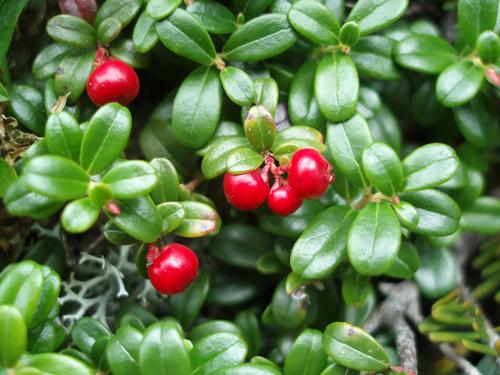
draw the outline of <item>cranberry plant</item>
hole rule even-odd
[[[184,0],[25,0],[0,2],[0,374],[117,374],[238,375],[437,374],[496,375],[500,370],[498,305],[500,301],[500,206],[498,173],[500,122],[500,1],[494,0],[423,1],[393,0]]]

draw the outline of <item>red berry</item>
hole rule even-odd
[[[290,162],[288,173],[288,183],[302,198],[310,199],[318,198],[323,195],[334,178],[331,165],[316,149],[301,149],[294,153]]]
[[[289,185],[285,185],[272,190],[267,199],[267,202],[270,209],[275,213],[282,216],[286,216],[291,214],[301,207],[303,200]]]
[[[176,294],[185,290],[196,278],[198,272],[199,264],[197,255],[189,248],[180,244],[172,243],[159,250],[153,246],[149,248],[151,253],[146,258],[149,264],[148,269],[149,278],[154,288],[160,293],[168,295]]]
[[[139,89],[139,79],[134,69],[127,64],[119,60],[109,59],[101,63],[91,74],[87,83],[87,92],[89,97],[93,103],[99,106],[112,102],[117,102],[123,105],[128,105],[138,95]]]
[[[225,196],[230,204],[241,210],[252,210],[257,208],[264,203],[269,193],[269,185],[264,181],[259,173],[259,169],[245,174],[235,175],[227,173],[225,174],[223,183]]]

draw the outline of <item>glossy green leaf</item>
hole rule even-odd
[[[125,375],[132,375],[140,373],[140,369],[137,362],[116,337],[111,337],[107,343],[106,348],[106,358],[108,363],[111,370],[114,374]]]
[[[473,98],[479,90],[483,81],[483,69],[480,67],[469,61],[460,61],[450,66],[439,75],[436,86],[436,95],[439,101],[446,107],[454,107],[465,103]]]
[[[320,373],[326,365],[327,361],[327,357],[322,346],[322,333],[319,331],[311,329],[307,329],[302,332],[295,341],[288,354],[285,361],[284,370],[284,375],[315,375]]]
[[[56,41],[77,48],[91,48],[96,46],[96,32],[94,28],[84,20],[79,17],[67,14],[61,14],[51,18],[48,22],[46,28],[47,34]]]
[[[323,347],[327,354],[337,362],[344,366],[357,370],[366,371],[381,371],[385,369],[389,366],[389,359],[383,347],[371,336],[360,328],[347,323],[335,322],[327,326],[323,336]]]
[[[227,161],[227,171],[232,174],[240,174],[252,171],[257,169],[264,161],[264,157],[260,154],[254,150],[249,148],[244,147],[233,150],[229,155]]]
[[[194,70],[184,81],[180,87],[174,100],[172,118],[172,127],[176,140],[181,144],[194,149],[202,147],[206,145],[214,133],[220,117],[222,103],[222,91],[217,71],[215,68],[202,66]]]
[[[8,189],[17,179],[17,174],[14,168],[8,164],[6,160],[0,157],[0,198],[4,197]]]
[[[159,39],[158,35],[155,28],[156,21],[148,15],[145,10],[138,18],[133,31],[132,38],[134,47],[137,51],[141,53],[145,53],[155,46]]]
[[[4,85],[0,83],[0,103],[6,102],[9,101],[9,94],[7,90]]]
[[[350,57],[339,52],[326,54],[320,61],[315,77],[315,95],[320,109],[324,116],[330,121],[334,123],[345,121],[353,117],[356,111],[356,107],[359,89],[359,80],[357,71]]]
[[[170,201],[177,201],[179,194],[179,178],[176,170],[173,164],[166,158],[154,158],[149,162],[154,169],[158,178],[158,182],[150,194],[152,198],[157,204]]]
[[[146,13],[153,19],[157,20],[162,19],[168,16],[177,9],[183,0],[150,0],[147,4],[146,9]]]
[[[213,372],[213,375],[244,375],[248,374],[257,375],[280,375],[281,373],[279,369],[275,367],[269,365],[253,363],[246,363],[239,365],[225,368],[217,370],[218,371]]]
[[[325,146],[323,142],[323,137],[322,133],[315,129],[305,126],[292,126],[294,127],[287,128],[277,133],[272,149],[275,157],[279,159],[282,155],[289,159],[292,157],[293,153],[302,148],[312,148],[317,150],[322,154],[325,150]]]
[[[55,86],[54,79],[53,78],[46,80],[45,84],[44,95],[44,104],[46,113],[50,116],[50,114],[54,112],[53,109],[58,110],[56,106],[61,99],[57,95],[55,91]],[[78,102],[73,105],[66,103],[63,110],[72,116],[77,120],[79,116],[80,112],[80,107]],[[83,126],[79,128],[83,131]]]
[[[69,93],[68,100],[74,104],[85,90],[88,78],[92,71],[95,55],[94,51],[86,51],[82,53],[73,55],[71,54],[65,55],[58,66],[54,79],[54,85],[55,91],[58,96],[63,96]]]
[[[72,161],[56,155],[43,155],[29,161],[23,169],[23,181],[30,190],[48,197],[60,200],[66,200],[79,198],[86,195],[90,180],[89,176],[79,165]]]
[[[495,63],[500,55],[500,38],[496,32],[490,31],[486,31],[481,33],[477,41],[476,45],[477,53],[483,63],[488,64]]]
[[[245,146],[250,146],[247,139],[245,137],[235,136],[229,136],[225,137],[221,137],[215,140],[210,146],[202,161],[201,168],[203,175],[210,179],[214,178],[224,173],[227,168],[227,161],[232,151]]]
[[[148,67],[150,62],[151,54],[143,54],[136,51],[132,40],[128,39],[122,39],[112,44],[114,45],[110,49],[110,54],[117,59],[122,61],[128,64],[134,68],[140,69]]]
[[[460,209],[456,203],[448,196],[440,191],[430,189],[413,192],[401,193],[400,196],[401,200],[409,203],[416,208],[419,218],[418,225],[410,230],[420,234],[442,236],[449,235],[455,232],[458,228],[461,214]]]
[[[498,0],[460,0],[458,3],[458,26],[461,34],[468,45],[473,48],[476,44],[476,41],[482,31],[487,30],[491,30],[495,27],[498,11]]]
[[[82,140],[82,132],[77,122],[73,116],[66,112],[61,112],[59,113],[54,113],[48,117],[45,129],[45,138],[49,151],[53,154],[62,156],[77,162],[79,161],[80,152],[80,148]]]
[[[71,233],[80,233],[84,232],[94,225],[98,218],[100,210],[100,208],[88,198],[82,198],[69,203],[62,212],[61,222],[65,230]]]
[[[414,35],[409,36],[396,44],[394,51],[394,57],[397,63],[408,69],[422,73],[433,74],[439,74],[449,66],[457,61],[457,54],[454,48],[445,40],[436,36],[420,34]]]
[[[81,350],[85,353],[90,354],[92,348],[97,341],[98,340],[103,337],[107,337],[111,336],[111,332],[109,330],[104,324],[97,320],[89,317],[84,317],[77,321],[72,327],[71,331],[71,335],[73,340],[80,350]]]
[[[400,221],[403,226],[410,229],[414,229],[416,228],[420,218],[417,209],[407,202],[402,201],[402,202],[393,205],[393,208]]]
[[[367,182],[362,169],[362,157],[364,150],[372,144],[372,140],[369,128],[366,122],[360,115],[356,115],[349,121],[343,123],[327,126],[327,137],[326,141],[334,164],[349,180],[360,187],[367,186]]]
[[[237,104],[243,106],[250,106],[255,100],[255,92],[254,85],[251,79],[243,70],[233,67],[227,67],[221,71],[220,76],[223,87],[228,97]]]
[[[111,221],[108,221],[104,226],[103,231],[104,237],[111,243],[117,245],[123,245],[132,244],[137,242],[137,240],[123,231]]]
[[[359,27],[356,22],[352,21],[348,21],[350,22],[345,23],[340,30],[339,36],[341,44],[348,47],[352,47],[356,45],[359,40],[360,36],[360,32]]]
[[[5,367],[12,367],[26,349],[27,345],[27,329],[22,316],[14,306],[4,305],[0,305],[0,316],[2,317],[0,327],[0,366]]]
[[[152,200],[148,197],[140,197],[132,199],[118,201],[121,212],[121,214],[116,216],[108,215],[111,221],[115,224],[122,230],[133,237],[144,242],[151,242],[156,240],[159,236],[162,230],[162,222],[161,217]]]
[[[288,49],[295,43],[296,39],[295,35],[288,22],[286,16],[278,14],[266,14],[258,17],[246,23],[234,32],[227,41],[224,46],[222,56],[224,59],[242,61],[257,61],[266,59],[280,54]]]
[[[347,252],[352,266],[360,273],[364,275],[380,275],[390,268],[396,258],[400,244],[401,238],[401,230],[399,222],[394,212],[388,204],[382,203],[370,203],[362,209],[354,221],[349,232],[347,243]]]
[[[71,373],[73,375],[91,375],[95,374],[95,371],[81,361],[68,355],[56,353],[44,353],[42,354],[35,354],[22,357],[20,365],[37,369],[43,373],[47,373],[55,375],[63,375]]]
[[[495,197],[484,196],[477,199],[471,206],[464,210],[460,224],[464,230],[486,235],[492,235],[497,234],[500,230],[500,200]]]
[[[269,149],[273,145],[276,132],[276,126],[273,117],[265,107],[261,105],[253,106],[248,113],[247,117],[244,124],[244,128],[245,134],[250,144],[259,151],[264,151]]]
[[[379,35],[362,37],[356,45],[351,50],[350,55],[355,65],[361,76],[365,76],[369,78],[392,80],[398,79],[400,76],[392,57],[392,52],[395,42],[389,38]]]
[[[264,106],[271,114],[273,118],[275,117],[279,99],[279,89],[277,84],[275,80],[271,78],[264,78],[260,77],[254,80],[254,86],[256,94],[255,104]],[[242,112],[242,120],[244,121],[248,113]]]
[[[166,47],[175,53],[182,56],[204,65],[212,65],[216,57],[216,52],[212,41],[207,31],[201,23],[193,16],[179,7],[174,13],[164,20],[156,24],[156,30],[160,40]]]
[[[295,295],[290,296],[286,291],[284,279],[276,288],[272,297],[271,308],[272,315],[278,325],[289,329],[298,327],[306,318],[306,310],[302,299],[294,296]]]
[[[337,45],[339,42],[339,35],[340,27],[338,22],[334,15],[330,12],[328,8],[320,2],[304,0],[300,1],[294,3],[288,13],[288,20],[295,30],[311,41],[320,45]]]
[[[235,7],[238,12],[242,12],[247,20],[255,17],[263,13],[267,7],[269,7],[274,0],[235,0]]]
[[[316,74],[317,64],[315,61],[311,60],[304,63],[295,74],[291,84],[288,99],[288,108],[290,120],[294,126],[303,125],[312,127],[318,129],[322,127],[326,122],[326,120],[319,108],[314,91],[314,78]]]
[[[243,310],[238,313],[235,318],[234,321],[242,331],[242,334],[248,346],[248,356],[251,356],[260,352],[260,350],[262,343],[262,335],[260,331],[259,323],[258,319],[254,313],[248,310]]]
[[[121,31],[123,27],[120,21],[115,18],[106,18],[99,26],[97,30],[97,37],[100,43],[107,44],[111,43],[115,39],[117,38]]]
[[[387,0],[383,1],[373,0],[359,0],[349,14],[348,21],[356,21],[363,36],[364,35],[375,32],[384,28],[393,23],[404,14],[408,6],[409,0]]]
[[[344,206],[334,206],[323,211],[311,221],[295,244],[292,250],[290,262],[293,272],[305,278],[312,279],[323,278],[329,275],[346,257],[346,247],[347,235],[350,227],[355,218],[357,213]]]
[[[242,332],[240,328],[234,323],[230,321],[226,320],[207,320],[197,325],[190,331],[189,336],[190,340],[194,343],[198,342],[198,341],[214,334],[221,333],[230,333],[238,336],[242,336]]]
[[[8,51],[12,37],[16,28],[16,24],[23,9],[27,4],[27,0],[21,0],[14,2],[2,2],[0,5],[0,10],[2,27],[0,31],[0,40],[2,40],[2,44],[0,44],[0,63],[2,63],[2,68],[7,65],[4,65],[5,57]]]
[[[158,205],[157,208],[159,212],[162,219],[162,234],[166,234],[171,232],[178,228],[183,222],[185,218],[185,211],[183,207],[180,203],[176,202],[166,202]]]
[[[343,299],[346,304],[351,305],[359,306],[363,304],[367,299],[372,291],[372,287],[370,283],[370,277],[362,275],[350,268],[344,274],[342,282],[342,288],[341,290]]]
[[[380,109],[373,118],[368,119],[368,126],[374,141],[381,141],[386,143],[399,153],[401,146],[401,134],[400,125],[394,114],[383,104],[382,104]]]
[[[109,185],[115,198],[122,199],[132,198],[146,194],[150,192],[158,182],[158,178],[155,170],[149,163],[138,160],[131,161],[125,161],[110,169],[103,177],[102,181]]]
[[[454,150],[450,147],[444,144],[436,143],[431,143],[416,149],[403,160],[403,168],[405,179],[404,191],[411,191],[424,189],[434,187],[442,184],[454,176],[458,168],[458,159]]]
[[[43,95],[34,87],[27,85],[14,85],[10,92],[10,106],[13,114],[18,121],[27,128],[36,134],[42,135],[44,131],[45,121],[45,115],[43,99]]]
[[[375,142],[363,151],[362,164],[364,172],[367,178],[374,187],[387,196],[395,195],[401,188],[403,184],[403,167],[401,162],[395,151],[384,143]]]
[[[124,27],[133,19],[140,9],[142,1],[140,0],[106,0],[99,8],[95,19],[95,23],[98,27],[106,18],[114,18],[118,20]]]
[[[220,34],[233,33],[236,29],[236,18],[231,11],[222,4],[216,1],[210,0],[199,0],[192,3],[187,7],[187,11],[200,21],[210,33]]]
[[[132,120],[129,110],[117,103],[109,103],[99,109],[91,118],[87,129],[84,134],[81,148],[80,163],[90,174],[95,174],[101,172],[112,164],[122,153],[128,141],[132,125]]]
[[[38,79],[42,80],[47,79],[53,76],[57,71],[59,65],[64,56],[66,55],[71,51],[71,47],[63,44],[54,43],[49,45],[40,51],[36,57],[33,63],[32,70],[34,76]]]
[[[212,207],[204,203],[189,201],[180,202],[185,212],[185,218],[181,225],[175,230],[175,234],[183,237],[192,238],[200,237],[216,233],[219,231],[221,223],[220,218],[216,210]]]
[[[409,241],[403,240],[399,249],[398,254],[395,261],[391,267],[384,274],[396,278],[407,279],[412,277],[419,268],[420,264],[420,259],[417,251],[415,247]]]
[[[66,338],[67,335],[63,326],[53,321],[49,321],[35,327],[30,331],[28,343],[28,351],[33,354],[55,352],[62,344]]]

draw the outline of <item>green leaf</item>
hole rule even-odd
[[[243,13],[246,19],[250,19],[260,15],[264,12],[266,8],[270,6],[273,0],[235,0],[235,7],[237,11]]]
[[[115,198],[123,199],[132,198],[146,194],[150,192],[158,182],[158,180],[155,169],[148,162],[137,160],[132,161],[125,161],[117,165],[108,171],[103,177],[102,181],[109,185]]]
[[[137,362],[116,337],[111,337],[107,343],[106,348],[106,356],[107,362],[111,370],[114,374],[125,375],[132,375],[140,373],[140,369]]]
[[[154,158],[149,162],[154,169],[158,178],[158,183],[151,192],[150,194],[154,202],[157,204],[170,201],[176,201],[179,196],[179,178],[176,170],[173,164],[166,158]]]
[[[200,312],[208,293],[210,281],[209,276],[207,272],[201,272],[193,283],[184,292],[174,295],[169,298],[169,305],[171,313],[178,319],[182,326],[186,328],[190,327]]]
[[[171,232],[178,228],[183,222],[185,218],[185,211],[183,207],[180,203],[176,202],[166,202],[158,205],[157,208],[161,216],[163,225],[162,234],[166,234]]]
[[[358,213],[345,206],[335,206],[324,210],[311,221],[297,241],[292,249],[290,263],[293,272],[307,279],[321,279],[327,277],[346,257],[346,246],[348,231],[357,214]]]
[[[139,69],[148,67],[150,60],[151,56],[148,54],[143,54],[136,51],[132,40],[128,39],[124,39],[114,43],[110,50],[110,54],[114,57],[130,65],[134,68],[138,68]]]
[[[94,28],[84,20],[79,17],[67,14],[61,14],[51,18],[48,22],[46,28],[47,34],[56,41],[76,48],[92,48],[96,46],[96,32]]]
[[[276,158],[280,158],[282,156],[286,157],[290,159],[295,151],[302,148],[312,148],[317,150],[322,154],[325,150],[325,146],[323,143],[323,137],[322,133],[315,129],[305,126],[292,126],[294,127],[287,128],[277,133],[272,149]]]
[[[212,0],[199,0],[192,3],[187,7],[187,11],[200,21],[210,33],[220,34],[233,33],[236,29],[236,18],[231,11],[221,4]]]
[[[164,18],[168,16],[178,8],[182,1],[183,0],[150,0],[147,4],[146,8],[146,12],[152,19],[159,20]]]
[[[400,196],[401,200],[409,203],[416,208],[419,218],[418,225],[410,230],[416,233],[428,235],[446,236],[455,232],[458,228],[461,214],[460,209],[456,203],[448,196],[440,191],[430,189],[413,192],[401,193]]]
[[[73,116],[66,112],[62,112],[58,113],[54,113],[48,117],[45,129],[45,139],[49,150],[51,154],[59,155],[77,162],[79,161],[81,143],[82,141],[82,132],[77,122]]]
[[[258,375],[282,375],[279,369],[275,367],[266,364],[250,363],[246,363],[239,365],[220,369],[214,372],[213,375],[243,375],[247,374]]]
[[[81,233],[86,231],[92,227],[97,220],[100,212],[100,208],[88,198],[81,198],[68,204],[63,211],[61,217],[61,222],[65,230],[71,233]]]
[[[243,310],[238,313],[235,318],[234,321],[242,331],[242,334],[248,346],[248,356],[251,356],[260,352],[260,348],[262,343],[262,337],[259,326],[259,322],[255,314],[249,310]]]
[[[253,149],[243,147],[233,150],[229,155],[227,161],[227,171],[232,174],[240,174],[249,172],[257,169],[264,161],[264,157]]]
[[[258,151],[264,151],[269,149],[273,145],[276,132],[276,126],[273,117],[265,107],[261,105],[251,107],[244,124],[244,128],[245,134],[250,144]]]
[[[373,118],[368,119],[368,126],[374,141],[381,141],[386,143],[399,153],[401,146],[401,134],[400,125],[392,112],[383,103],[380,109]]]
[[[161,217],[152,200],[148,197],[140,197],[132,199],[118,201],[122,214],[115,216],[108,215],[111,221],[115,224],[122,230],[133,237],[144,242],[151,242],[156,240],[159,236],[162,230],[162,222]]]
[[[172,127],[176,140],[183,145],[195,149],[200,148],[206,145],[213,135],[219,121],[222,103],[222,91],[217,70],[212,67],[201,66],[193,71],[184,81],[180,87],[176,95],[173,106],[172,121]]]
[[[159,39],[158,35],[155,28],[156,21],[148,15],[145,10],[138,18],[133,31],[132,38],[134,47],[138,52],[142,53],[146,53],[155,46]]]
[[[156,30],[160,40],[165,46],[176,54],[187,58],[204,65],[212,65],[216,57],[216,52],[212,41],[207,31],[201,23],[193,16],[179,7],[175,12],[166,19],[156,24]]]
[[[446,107],[454,107],[465,103],[473,98],[479,90],[483,81],[483,69],[470,61],[460,61],[450,66],[439,75],[436,86],[436,95],[439,101]]]
[[[341,44],[345,46],[351,47],[355,46],[358,42],[360,37],[360,32],[359,27],[356,22],[350,21],[343,25],[340,31],[339,36]]]
[[[0,198],[4,197],[8,189],[17,179],[17,174],[14,168],[9,165],[5,159],[0,158]]]
[[[419,221],[419,216],[418,212],[415,207],[413,207],[410,203],[406,202],[401,202],[396,205],[392,206],[402,225],[409,229],[415,229]]]
[[[389,80],[394,80],[400,78],[400,75],[393,61],[392,52],[395,41],[389,38],[379,35],[362,37],[356,45],[351,50],[350,55],[355,65],[361,76],[365,76],[371,78]]]
[[[104,324],[97,320],[92,318],[87,317],[83,317],[73,324],[71,331],[71,336],[74,342],[80,350],[89,355],[94,345],[99,339],[103,337],[107,337],[111,336],[111,332],[109,330]]]
[[[241,106],[250,106],[255,100],[255,91],[253,82],[249,76],[242,70],[234,67],[227,67],[220,72],[220,76],[223,87],[227,95],[232,101]]]
[[[477,53],[483,63],[487,64],[491,64],[495,63],[500,55],[500,38],[496,32],[490,31],[483,31],[480,35],[477,41],[476,46]]]
[[[440,248],[435,248],[426,238],[419,237],[415,245],[418,251],[420,258],[420,266],[414,277],[418,287],[423,295],[428,298],[436,299],[447,294],[457,286],[457,266],[452,254],[448,249]]]
[[[296,328],[305,320],[307,311],[304,306],[302,299],[290,295],[286,292],[285,279],[279,283],[274,292],[271,304],[271,312],[274,319],[278,325],[289,329]]]
[[[5,56],[9,48],[12,37],[20,14],[27,3],[27,0],[19,0],[21,1],[9,2],[4,2],[0,3],[0,23],[2,26],[0,29],[0,39],[2,42],[0,45],[0,63],[3,67]]]
[[[384,274],[396,278],[407,279],[412,277],[419,268],[420,264],[420,260],[419,255],[415,247],[409,241],[403,240],[399,249],[398,254],[395,261],[391,267]]]
[[[469,207],[463,212],[462,218],[460,224],[464,230],[486,235],[493,235],[500,232],[500,200],[495,197],[484,196],[479,198]]]
[[[403,160],[403,169],[406,182],[404,188],[405,191],[411,191],[420,190],[433,187],[438,186],[445,182],[454,176],[457,171],[459,164],[455,151],[450,147],[444,144],[438,143],[431,143],[416,149]]]
[[[378,275],[382,274],[389,269],[396,259],[401,240],[401,229],[397,217],[391,207],[385,203],[370,203],[362,209],[354,221],[349,232],[347,243],[347,252],[352,266],[360,273],[364,275]]]
[[[319,2],[305,0],[294,3],[288,13],[288,20],[295,30],[311,41],[320,45],[337,45],[339,42],[339,35],[340,27],[338,22],[334,15],[329,10],[327,7]]]
[[[120,33],[123,27],[119,20],[115,18],[106,18],[99,26],[97,30],[97,37],[100,43],[107,44],[111,43]]]
[[[403,166],[396,152],[390,147],[383,143],[375,142],[363,151],[362,161],[363,169],[366,176],[372,185],[381,192],[387,196],[395,195],[401,188],[403,184]]]
[[[368,185],[362,169],[362,157],[364,150],[372,144],[372,140],[368,126],[366,122],[359,114],[348,121],[340,124],[327,126],[327,145],[334,164],[349,180],[358,186],[363,187]]]
[[[330,121],[334,123],[345,121],[354,116],[358,97],[359,85],[358,73],[350,57],[339,52],[326,54],[320,61],[315,77],[315,96],[318,102],[319,107],[324,116]]]
[[[55,86],[54,79],[52,78],[45,81],[44,98],[44,104],[46,113],[50,116],[53,112],[54,108],[58,102],[59,98],[55,92]],[[80,113],[80,107],[78,101],[75,105],[71,105],[67,103],[64,107],[64,111],[72,116],[77,120]],[[79,126],[82,132],[83,127]]]
[[[413,34],[398,42],[394,49],[394,57],[397,63],[410,70],[428,74],[438,74],[457,61],[457,54],[455,49],[445,40],[437,36],[420,34]]]
[[[227,60],[248,61],[257,61],[267,59],[280,54],[288,49],[295,43],[296,39],[295,35],[288,22],[286,16],[279,14],[266,14],[258,17],[246,23],[235,31],[226,42],[223,48],[222,57]]]
[[[206,178],[211,179],[223,174],[227,168],[227,161],[232,151],[245,146],[249,146],[248,140],[244,137],[234,136],[218,137],[210,146],[202,161],[201,169]]]
[[[89,367],[81,361],[68,355],[56,353],[45,353],[39,354],[27,355],[21,358],[19,365],[37,369],[43,373],[48,373],[54,375],[63,375],[67,374],[78,375],[91,375],[95,374],[95,370]]]
[[[326,122],[326,120],[319,108],[314,92],[314,78],[316,74],[317,64],[314,60],[309,60],[304,63],[295,74],[291,84],[288,99],[288,108],[290,120],[294,126],[303,125],[312,127],[318,129],[322,127]]]
[[[92,181],[89,187],[88,191],[88,195],[91,201],[100,207],[105,205],[113,196],[112,191],[110,186],[106,184],[101,182],[96,182],[98,183]]]
[[[275,118],[279,97],[279,89],[277,84],[275,80],[271,78],[266,78],[260,77],[254,80],[254,86],[256,94],[255,104],[264,106],[271,114]],[[244,122],[248,113],[248,111],[245,107],[242,111],[242,121]]]
[[[76,163],[62,157],[54,155],[45,155],[30,160],[23,169],[23,181],[30,190],[54,199],[63,200],[75,199],[86,195],[90,180],[86,172]]]
[[[99,8],[95,19],[95,23],[98,27],[106,18],[114,18],[118,20],[124,27],[128,25],[132,20],[138,12],[140,10],[142,1],[140,0],[106,0]]]
[[[0,305],[0,315],[2,318],[0,326],[0,366],[5,367],[12,367],[26,349],[27,345],[27,329],[22,316],[14,306],[4,305]]]
[[[14,116],[24,126],[38,135],[42,135],[44,131],[45,121],[45,113],[43,99],[43,95],[34,87],[27,85],[14,85],[10,93],[10,106]]]
[[[4,85],[0,83],[0,103],[2,103],[6,102],[10,100],[8,91],[7,90]]]
[[[30,331],[28,346],[28,352],[35,354],[40,353],[55,352],[62,344],[67,337],[64,327],[54,321],[40,324]]]
[[[477,39],[481,32],[487,30],[493,30],[496,23],[498,11],[498,0],[459,0],[458,5],[458,26],[461,34],[468,45],[473,48],[475,47]]]
[[[73,103],[77,101],[85,89],[88,78],[92,72],[95,55],[94,51],[88,51],[76,55],[70,54],[64,56],[61,61],[57,69],[54,79],[54,86],[57,96],[63,96],[70,93],[68,100]]]
[[[129,110],[117,103],[110,103],[101,107],[92,117],[84,134],[81,147],[80,164],[91,174],[96,174],[101,172],[112,164],[115,160],[121,156],[128,141],[132,125],[132,120]]]
[[[472,145],[478,148],[493,148],[499,143],[500,129],[500,120],[496,114],[496,110],[494,102],[484,95],[479,95],[470,102],[458,107],[453,108],[454,117],[459,129],[466,140]]]
[[[198,342],[198,341],[214,334],[221,333],[230,333],[238,336],[242,336],[242,332],[240,328],[234,323],[230,321],[226,320],[207,320],[197,325],[190,331],[189,336],[190,340],[194,343]]]
[[[72,49],[71,47],[63,44],[52,43],[40,51],[36,57],[33,63],[32,70],[33,74],[36,78],[40,80],[44,80],[49,78],[53,76],[57,71],[57,69],[64,56],[66,56]]]
[[[386,0],[382,1],[376,0],[359,0],[349,14],[348,21],[356,21],[363,36],[380,30],[388,26],[393,23],[405,13],[408,6],[408,0]]]
[[[191,362],[193,375],[202,375],[209,374],[219,369],[243,363],[247,353],[247,345],[241,337],[231,333],[216,333],[202,339],[195,343],[189,354]]]
[[[285,361],[284,370],[284,375],[317,375],[325,368],[327,361],[327,357],[322,346],[322,334],[320,331],[312,329],[306,329],[299,335],[288,353]]]
[[[344,274],[342,282],[342,288],[341,290],[343,299],[346,304],[351,305],[359,306],[363,304],[367,299],[372,291],[372,287],[370,283],[370,278],[366,276],[360,274],[351,268],[349,268]]]
[[[384,371],[389,365],[389,359],[383,347],[371,336],[360,328],[347,323],[335,322],[327,326],[323,336],[323,347],[326,352],[335,362],[352,369],[363,371]]]
[[[185,213],[185,218],[181,225],[175,230],[175,234],[183,237],[192,238],[200,237],[216,233],[219,231],[221,223],[220,218],[216,210],[212,207],[203,203],[191,201],[184,201],[180,203],[184,209]]]

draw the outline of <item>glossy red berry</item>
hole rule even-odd
[[[288,183],[302,198],[311,199],[318,198],[324,194],[330,184],[334,179],[331,166],[327,159],[314,149],[301,149],[293,154],[288,171]]]
[[[87,83],[87,92],[89,97],[93,103],[99,106],[112,102],[117,102],[123,105],[128,105],[131,101],[135,99],[139,91],[139,79],[134,69],[127,64],[121,61],[112,59],[108,59],[99,64],[91,74]]]
[[[303,202],[302,197],[297,194],[291,187],[290,185],[286,185],[277,188],[271,191],[267,199],[268,206],[273,212],[281,216],[286,216],[291,214],[300,208]]]
[[[183,291],[195,280],[198,273],[199,264],[197,255],[189,248],[180,244],[172,243],[159,250],[155,245],[149,247],[149,251],[146,258],[148,263],[148,272],[149,278],[154,288],[160,293],[168,295],[176,294]]]
[[[264,181],[259,173],[259,169],[245,174],[235,175],[227,173],[225,174],[223,183],[225,196],[230,204],[241,210],[252,210],[257,208],[265,202],[269,193],[269,185]]]

